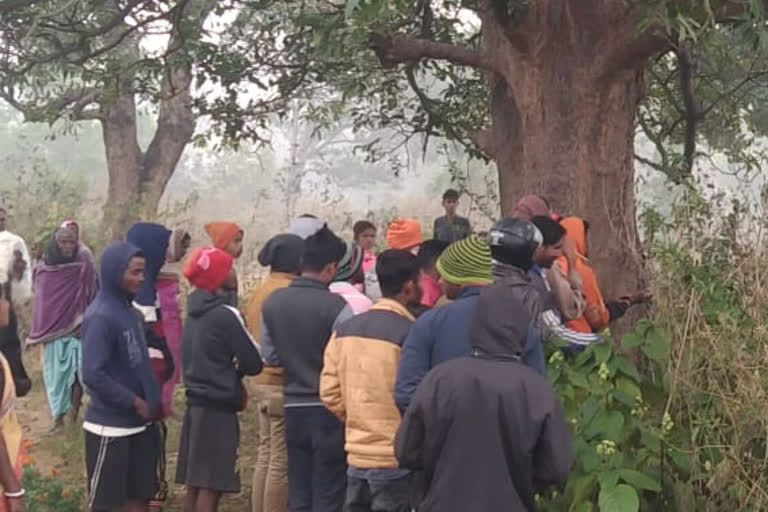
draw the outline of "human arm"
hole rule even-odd
[[[280,361],[277,352],[265,320],[262,313],[260,325],[261,337],[260,341],[261,347],[261,353],[263,361],[268,365],[275,366],[280,366]]]
[[[255,341],[248,332],[240,312],[236,308],[229,306],[225,306],[224,309],[234,316],[234,319],[225,317],[227,323],[223,327],[224,332],[230,333],[229,340],[231,349],[237,360],[238,366],[238,370],[245,375],[257,375],[262,371],[263,367],[262,357]]]
[[[540,491],[551,485],[563,482],[567,479],[572,463],[571,436],[561,405],[554,393],[550,393],[553,406],[551,411],[545,418],[533,454],[533,479],[536,489]]]
[[[412,397],[418,386],[430,369],[431,354],[434,340],[430,333],[429,325],[423,319],[419,319],[412,326],[402,346],[395,387],[395,402],[402,413],[408,408]]]
[[[334,321],[332,325],[332,333],[338,330],[339,326],[348,320],[354,317],[354,311],[349,305],[345,303],[343,309],[339,312]]]
[[[540,315],[540,319],[544,333],[545,338],[554,337],[558,338],[572,345],[585,346],[594,343],[598,343],[603,341],[602,337],[596,333],[585,333],[572,330],[565,326],[558,315],[552,310],[547,310]]]
[[[563,318],[567,320],[572,320],[581,317],[584,313],[586,303],[582,286],[582,282],[580,274],[574,270],[572,265],[568,265],[569,271],[567,276],[559,262],[555,262],[552,268],[546,272],[546,280],[555,298]]]
[[[97,394],[101,399],[115,406],[125,409],[133,409],[136,397],[134,393],[110,376],[107,369],[115,351],[116,335],[112,333],[106,319],[100,317],[88,318],[83,324],[82,331],[82,370],[84,383],[91,393]]]
[[[341,343],[334,332],[327,345],[324,354],[324,362],[322,372],[320,378],[320,398],[327,408],[344,423],[346,416],[346,411],[343,393],[339,371],[339,363],[341,347]]]

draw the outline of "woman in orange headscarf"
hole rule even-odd
[[[205,225],[205,230],[211,240],[214,247],[226,251],[235,259],[239,258],[242,254],[243,248],[244,231],[239,225],[233,222],[221,221],[215,221]]]
[[[576,262],[576,270],[581,274],[586,305],[583,316],[567,322],[567,327],[580,332],[595,332],[607,327],[610,322],[623,316],[630,306],[647,301],[651,297],[646,293],[639,293],[632,297],[624,297],[606,304],[603,298],[596,275],[587,258],[587,242],[586,238],[589,225],[584,219],[577,217],[566,217],[559,222],[565,228],[567,236],[574,243],[577,255]],[[564,272],[568,273],[568,261],[564,256],[558,260]]]

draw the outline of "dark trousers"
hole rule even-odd
[[[288,461],[289,499],[289,512],[341,512],[344,505],[347,467],[345,457],[343,424],[323,406],[285,407],[285,437]]]
[[[392,480],[372,480],[348,477],[345,508],[344,512],[408,512],[412,509],[410,505],[411,485],[411,476]]]

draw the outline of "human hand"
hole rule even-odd
[[[136,397],[134,400],[133,406],[137,414],[142,418],[148,420],[152,419],[152,415],[149,409],[149,407],[146,401],[139,397]]]

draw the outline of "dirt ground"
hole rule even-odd
[[[82,424],[83,408],[80,419],[74,424],[69,423],[61,430],[54,433],[49,432],[52,422],[42,379],[39,349],[33,347],[24,354],[25,365],[33,381],[33,388],[27,396],[18,400],[16,408],[26,438],[31,444],[28,449],[28,461],[34,465],[45,475],[54,474],[71,489],[82,489],[85,495],[86,483]],[[245,512],[250,510],[250,486],[256,451],[257,416],[255,410],[249,409],[240,415],[241,439],[239,463],[242,487],[242,493],[223,498],[219,510],[223,512]],[[167,421],[169,435],[166,450],[168,467],[169,495],[165,510],[169,512],[182,512],[184,488],[173,483],[175,471],[179,438],[183,413],[183,390],[177,388],[175,399],[175,416]]]

